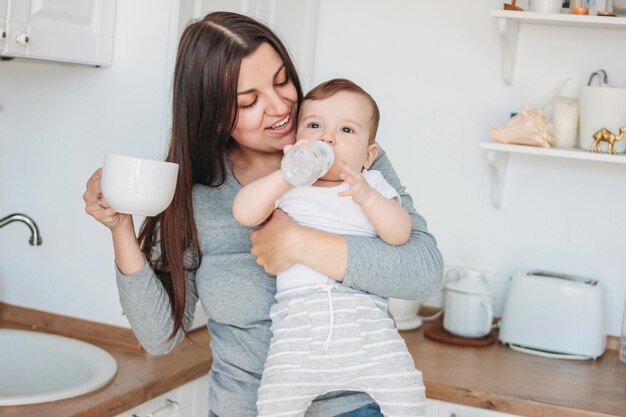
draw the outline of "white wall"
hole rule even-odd
[[[626,170],[623,166],[525,156],[510,156],[504,207],[499,211],[491,207],[488,168],[478,143],[489,138],[487,128],[504,124],[510,112],[519,110],[524,99],[536,106],[560,80],[570,75],[574,80],[564,92],[574,96],[592,71],[604,67],[612,85],[626,88],[626,58],[622,53],[626,31],[573,29],[541,26],[521,28],[514,85],[507,86],[502,83],[500,39],[488,10],[500,7],[500,1],[466,2],[416,2],[408,0],[320,0],[313,83],[339,76],[353,79],[377,98],[382,114],[379,139],[438,240],[447,263],[496,267],[499,310],[503,302],[508,277],[517,269],[540,268],[598,278],[606,289],[609,334],[619,334],[626,284]],[[85,182],[107,151],[159,158],[164,154],[169,98],[169,64],[170,1],[119,1],[113,67],[101,69],[22,61],[0,62],[0,216],[20,210],[34,217],[41,229],[45,244],[37,249],[27,245],[28,229],[15,223],[0,230],[0,301],[114,324],[127,325],[119,307],[112,270],[113,256],[107,231],[83,213],[82,194]]]
[[[0,61],[0,216],[14,212],[25,212],[38,223],[45,244],[39,247],[29,247],[28,230],[22,223],[13,223],[0,230],[0,301],[108,323],[128,326],[121,314],[113,271],[113,252],[108,231],[84,213],[82,197],[87,179],[101,164],[105,153],[120,153],[150,158],[163,158],[167,131],[166,124],[169,100],[169,81],[166,76],[169,58],[170,1],[118,1],[113,65],[108,69],[22,60]]]
[[[516,71],[513,87],[502,83],[501,44],[494,18],[489,16],[490,9],[501,8],[501,1],[465,2],[417,2],[406,0],[379,1],[367,0],[357,2],[346,0],[326,0],[321,3],[314,75],[315,83],[333,77],[349,77],[370,91],[382,109],[379,141],[388,152],[400,177],[414,197],[416,208],[425,216],[447,262],[463,265],[495,267],[497,276],[497,311],[501,309],[509,276],[516,271],[535,267],[598,278],[607,290],[608,331],[615,335],[619,334],[626,287],[626,168],[616,165],[523,156],[510,156],[504,206],[500,211],[491,207],[488,165],[478,143],[489,139],[487,128],[504,124],[510,112],[520,110],[524,99],[536,107],[562,79],[571,76],[573,80],[563,93],[577,96],[577,86],[586,83],[590,73],[599,68],[607,70],[612,85],[626,88],[626,58],[621,53],[626,40],[626,31],[573,29],[558,27],[521,27]]]

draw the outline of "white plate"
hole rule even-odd
[[[422,319],[418,318],[420,317],[415,317],[415,318],[407,320],[396,320],[396,327],[400,330],[411,330],[419,328],[422,324]]]

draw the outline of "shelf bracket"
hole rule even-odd
[[[498,29],[503,41],[503,80],[506,85],[512,85],[513,78],[517,53],[517,47],[519,27],[519,22],[510,19],[502,18],[498,18]]]
[[[495,208],[500,209],[502,204],[503,196],[505,187],[508,157],[508,152],[497,152],[492,150],[488,150],[486,156],[490,168],[491,186],[491,194],[492,204]]]

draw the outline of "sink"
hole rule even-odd
[[[117,363],[109,353],[98,347],[76,339],[40,332],[10,329],[0,329],[0,406],[33,404],[70,398],[90,392],[102,387],[111,381],[117,372]]]

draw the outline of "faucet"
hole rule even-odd
[[[29,244],[33,246],[38,246],[42,244],[42,239],[38,227],[34,221],[28,216],[24,214],[19,213],[15,213],[0,219],[0,228],[1,228],[12,222],[16,221],[20,221],[26,224],[30,228],[31,232],[31,236],[29,240]]]

